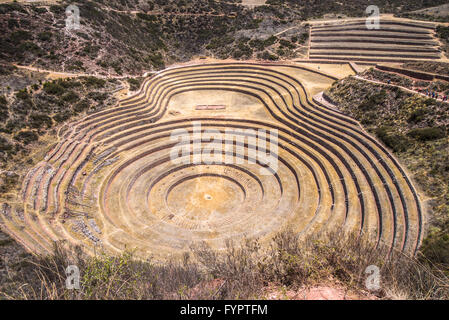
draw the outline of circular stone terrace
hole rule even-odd
[[[40,252],[51,251],[53,241],[66,240],[70,243],[83,245],[89,253],[102,248],[108,252],[115,253],[134,248],[139,256],[162,258],[182,255],[193,244],[204,241],[216,249],[224,248],[227,239],[238,240],[247,237],[258,237],[263,242],[287,227],[303,235],[335,229],[358,232],[398,250],[414,251],[422,239],[423,209],[416,190],[401,165],[384,147],[362,129],[356,121],[312,99],[316,85],[329,86],[335,78],[315,69],[297,65],[242,63],[229,62],[184,66],[165,70],[145,80],[139,93],[123,100],[116,107],[87,116],[80,121],[68,124],[59,131],[59,143],[27,174],[22,187],[22,204],[12,208],[10,215],[1,217],[9,232],[30,250]],[[269,151],[275,167],[260,159],[257,152]],[[253,136],[261,132],[276,133],[276,140]],[[214,150],[212,161],[202,161],[212,154],[209,150]]]

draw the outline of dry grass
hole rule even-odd
[[[413,258],[401,253],[391,252],[386,248],[380,247],[376,248],[368,241],[353,235],[333,233],[322,236],[311,236],[303,240],[291,232],[284,232],[275,236],[269,248],[262,248],[257,240],[247,240],[239,246],[229,242],[226,249],[220,253],[213,251],[204,244],[192,247],[192,255],[186,255],[182,261],[168,261],[162,265],[151,261],[135,261],[129,251],[118,257],[113,257],[100,254],[95,257],[85,257],[79,248],[67,250],[57,245],[52,256],[32,258],[22,269],[19,277],[11,280],[10,288],[5,292],[0,292],[0,296],[9,299],[220,299],[263,299],[266,287],[274,285],[291,290],[327,283],[331,283],[355,292],[365,291],[366,267],[372,265],[379,266],[381,277],[381,290],[372,294],[383,299],[449,299],[448,276],[442,270],[421,259]],[[81,290],[66,290],[65,285],[65,268],[69,265],[77,265],[81,272]]]

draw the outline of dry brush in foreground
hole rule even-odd
[[[281,291],[290,290],[302,290],[320,285],[343,288],[347,292],[356,293],[357,297],[367,296],[365,285],[367,265],[379,266],[381,278],[381,289],[376,292],[371,292],[370,296],[385,299],[449,299],[448,275],[422,258],[411,257],[382,246],[377,247],[368,240],[353,234],[331,233],[319,236],[309,236],[303,239],[291,232],[283,232],[276,235],[268,249],[263,249],[257,240],[246,240],[241,246],[230,242],[224,252],[216,253],[204,243],[191,248],[192,255],[186,255],[182,261],[175,260],[160,264],[152,260],[140,261],[134,259],[131,251],[115,257],[99,253],[93,257],[84,256],[80,248],[65,249],[63,244],[56,244],[53,255],[31,257],[22,267],[17,276],[9,281],[9,287],[0,292],[1,297],[8,299],[190,299],[266,299],[267,288],[276,288]],[[81,275],[81,290],[67,290],[65,269],[69,265],[78,265]]]

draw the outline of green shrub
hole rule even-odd
[[[87,54],[92,58],[96,58],[95,57],[98,53],[101,47],[92,45],[89,43],[83,48],[83,52]]]
[[[256,238],[239,243],[228,241],[225,248],[219,252],[209,247],[207,243],[199,243],[191,246],[191,250],[180,260],[171,259],[162,264],[148,260],[144,261],[134,258],[132,252],[126,251],[120,255],[112,256],[100,251],[93,258],[83,254],[81,246],[65,250],[62,244],[56,243],[52,255],[32,255],[17,271],[16,281],[6,294],[8,298],[57,300],[62,299],[72,300],[93,299],[103,300],[118,299],[145,299],[217,300],[267,298],[267,283],[272,288],[283,290],[296,290],[327,283],[365,295],[366,289],[366,266],[378,265],[382,276],[382,290],[372,294],[385,299],[397,298],[396,292],[406,299],[448,299],[449,293],[447,286],[448,278],[441,269],[433,268],[428,264],[404,253],[390,252],[390,248],[383,244],[378,245],[361,236],[334,232],[301,238],[292,231],[276,234],[266,250]],[[64,280],[67,276],[65,271],[68,265],[77,265],[80,271],[80,290],[67,290]],[[19,289],[17,283],[25,284]]]
[[[34,11],[39,14],[43,14],[48,12],[46,8],[44,7],[37,7],[33,6],[32,9]]]
[[[26,88],[21,90],[16,93],[16,97],[21,100],[29,100],[31,99],[31,95],[28,92]]]
[[[446,131],[441,128],[435,127],[429,127],[425,128],[419,128],[411,130],[407,133],[407,135],[417,140],[422,141],[428,141],[440,139],[445,137],[445,132]]]
[[[449,265],[449,230],[431,234],[423,241],[422,250],[425,256],[433,262],[437,264],[444,264]]]
[[[397,152],[402,152],[407,150],[410,145],[410,141],[404,136],[398,133],[394,133],[391,127],[383,126],[383,127],[377,128],[375,131],[376,134],[383,143],[394,151]]]
[[[93,91],[95,92],[90,92],[87,97],[97,102],[101,102],[107,99],[108,95],[105,93],[99,92]]]
[[[14,3],[4,3],[0,4],[0,14],[3,14],[15,11],[26,13],[26,12],[22,7],[22,6],[14,1]]]
[[[51,5],[50,7],[50,11],[55,14],[63,14],[65,10],[62,6],[55,5]]]
[[[148,58],[153,66],[154,67],[157,69],[163,69],[165,66],[165,64],[162,56],[161,53],[158,52],[152,55],[149,55]]]
[[[82,87],[82,86],[81,82],[74,79],[69,79],[65,80],[61,80],[57,83],[64,88],[68,89],[69,88],[73,88]]]
[[[47,31],[43,32],[42,32],[38,34],[38,39],[42,41],[50,41],[52,38],[52,33]]]
[[[68,92],[62,96],[62,100],[65,102],[69,103],[73,103],[79,100],[79,95],[72,91],[70,91]]]
[[[32,42],[28,41],[21,43],[18,48],[18,52],[22,54],[29,53],[37,54],[41,52],[41,51],[40,47],[36,44]]]
[[[103,88],[105,86],[106,82],[104,79],[93,77],[86,77],[85,80],[85,85],[89,87],[99,88]]]
[[[364,101],[360,104],[358,108],[362,111],[366,111],[375,109],[376,108],[384,102],[387,96],[386,90],[382,89],[379,93],[366,97]]]
[[[422,121],[427,113],[429,113],[429,110],[426,108],[419,108],[412,112],[407,120],[410,123],[418,123]]]
[[[7,120],[4,130],[7,133],[12,133],[21,129],[25,127],[26,121],[25,123],[25,119],[19,118],[13,118],[15,119],[11,119]]]
[[[258,58],[265,60],[268,60],[273,61],[278,60],[278,57],[275,55],[271,54],[267,51],[265,51],[261,54],[258,54]]]
[[[53,120],[58,123],[64,122],[65,121],[69,119],[72,115],[72,113],[68,112],[62,112],[53,116]]]
[[[79,113],[84,111],[88,109],[90,105],[88,100],[86,99],[83,100],[79,102],[80,103],[75,104],[73,108],[76,113]]]
[[[8,22],[8,28],[10,29],[19,28],[20,26],[18,20],[14,19],[9,19]]]
[[[55,82],[45,82],[43,88],[44,92],[51,95],[58,95],[58,96],[64,93],[65,90],[64,89],[61,85]]]
[[[14,72],[17,68],[14,66],[7,64],[9,65],[4,65],[0,64],[0,75],[9,75],[14,73]],[[2,47],[2,49],[4,49],[3,44],[0,39],[0,44]]]
[[[4,172],[0,174],[0,193],[5,193],[9,192],[17,185],[19,177],[20,176],[15,173],[11,172]]]
[[[14,136],[14,139],[21,142],[26,145],[27,144],[38,141],[38,137],[39,138],[37,133],[33,131],[21,131]]]
[[[280,45],[281,47],[285,47],[290,49],[294,49],[296,46],[290,42],[284,39],[281,39],[280,41]]]
[[[257,51],[261,51],[265,48],[265,44],[263,40],[259,39],[254,39],[250,41],[249,40],[249,44],[253,49],[254,47]]]
[[[135,91],[139,89],[142,82],[141,80],[134,78],[127,78],[127,82],[129,83],[131,92],[132,91]]]
[[[13,150],[13,145],[6,139],[0,135],[0,152],[8,152],[12,150]]]
[[[284,49],[278,48],[276,52],[279,56],[281,56],[285,55],[285,53]]]
[[[15,44],[18,44],[26,40],[28,40],[32,39],[32,36],[30,32],[22,30],[20,30],[13,32],[10,36],[10,41]]]
[[[449,41],[449,27],[445,27],[441,25],[438,25],[436,29],[436,31],[439,37],[447,41]]]
[[[29,117],[29,123],[30,127],[38,129],[44,127],[42,126],[46,126],[48,128],[50,128],[52,125],[52,119],[48,116],[44,114],[40,113],[31,113]]]
[[[68,66],[67,65],[67,70],[73,70],[77,71],[81,70],[85,70],[84,65],[83,67],[83,62],[79,60],[72,60]]]
[[[271,36],[265,40],[264,41],[264,47],[266,47],[270,46],[274,44],[278,41],[278,39],[275,35]]]

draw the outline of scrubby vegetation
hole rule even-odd
[[[268,291],[302,290],[306,287],[322,284],[342,287],[349,297],[391,299],[448,299],[447,275],[435,269],[427,260],[411,258],[396,252],[389,254],[388,249],[381,246],[376,248],[374,244],[357,236],[334,232],[320,237],[312,236],[302,240],[294,232],[282,232],[275,236],[267,250],[255,239],[239,244],[228,243],[227,249],[220,253],[212,250],[204,243],[192,246],[192,255],[186,255],[182,261],[171,261],[161,264],[151,260],[139,261],[134,259],[131,251],[116,257],[99,254],[94,257],[85,257],[79,248],[66,249],[56,244],[54,253],[49,256],[25,256],[21,258],[20,267],[14,266],[0,288],[0,297],[19,299],[266,299]],[[368,293],[365,284],[367,276],[365,270],[370,265],[378,266],[381,275],[380,290]],[[66,268],[70,265],[78,266],[80,273],[80,290],[70,290],[66,288]]]
[[[408,69],[417,70],[421,71],[435,73],[435,74],[448,75],[449,73],[449,63],[441,62],[429,61],[421,62],[415,61],[417,62],[408,62],[403,64],[402,67]]]
[[[301,1],[295,0],[288,0],[284,1],[276,0],[268,0],[267,3],[270,3],[280,5],[284,4],[296,8],[302,8],[306,16],[318,18],[325,14],[331,13],[348,16],[362,16],[366,14],[366,8],[370,5],[375,5],[379,7],[381,13],[391,13],[398,14],[424,8],[431,6],[435,6],[447,3],[443,0],[429,1],[416,0],[410,1],[394,0],[396,1],[382,0],[350,0],[342,2],[323,0],[316,1],[312,0]]]
[[[29,70],[20,69],[10,64],[4,64],[0,63],[0,95],[8,95],[23,89],[27,87],[31,87],[33,88],[41,82],[45,80],[45,79],[48,74],[43,72],[27,71]]]
[[[40,138],[49,134],[54,135],[53,129],[64,122],[86,112],[93,112],[113,105],[117,102],[112,93],[123,85],[116,79],[106,80],[93,77],[81,77],[73,79],[61,79],[42,82],[43,80],[6,95],[0,95],[0,167],[1,171],[0,178],[0,193],[6,193],[16,186],[21,171],[30,166],[30,151],[34,148],[36,143],[40,143],[39,149],[44,147],[52,139],[47,136],[41,144]]]
[[[440,25],[436,27],[436,32],[438,36],[442,41],[444,44],[444,50],[448,56],[449,52],[449,27],[448,27]]]
[[[449,95],[449,82],[441,80],[429,81],[419,80],[389,72],[385,72],[372,68],[359,75],[366,79],[378,81],[404,87],[410,89],[417,91],[425,92],[427,90],[431,92],[435,92],[441,95]]]
[[[190,1],[149,1],[144,3],[135,1],[92,1],[84,0],[73,2],[63,1],[60,5],[46,6],[36,5],[0,4],[0,13],[5,18],[0,21],[4,33],[0,37],[1,52],[0,59],[9,62],[17,62],[21,64],[31,64],[53,70],[59,70],[61,65],[65,65],[65,70],[77,72],[94,71],[117,74],[137,74],[145,70],[162,69],[168,63],[190,60],[194,55],[208,55],[223,58],[233,57],[237,59],[247,58],[275,43],[268,44],[265,40],[270,37],[263,30],[268,26],[281,30],[285,25],[299,19],[299,15],[286,9],[275,9],[256,13],[251,10],[236,3],[200,0]],[[80,8],[81,30],[65,31],[65,9],[68,4],[75,4]],[[284,52],[283,56],[290,56],[296,45],[290,42],[288,36],[280,47],[288,47],[289,51]],[[249,40],[264,41],[263,47],[252,47]],[[259,24],[265,20],[265,25],[259,29]]]
[[[411,19],[428,21],[439,22],[449,22],[449,5],[446,3],[442,5],[438,5],[441,3],[436,3],[430,2],[432,3],[427,3],[427,8],[419,10],[397,14],[398,16]]]
[[[449,22],[449,16],[436,16],[423,14],[415,13],[406,13],[398,15],[400,17],[411,19],[427,21],[438,22],[446,23]]]
[[[143,77],[140,77],[136,78],[127,78],[127,81],[129,85],[130,91],[135,91],[139,90],[144,80],[144,78]]]
[[[307,52],[306,43],[308,35],[308,25],[301,25],[301,21],[322,16],[328,13],[365,16],[367,5],[378,5],[382,12],[401,12],[425,7],[427,3],[420,1],[365,1],[354,0],[342,2],[328,1],[267,1],[266,5],[250,9],[237,2],[200,0],[188,1],[143,1],[126,0],[100,1],[80,0],[51,5],[39,4],[0,4],[0,25],[3,31],[0,37],[0,60],[39,67],[52,70],[60,70],[63,65],[64,70],[74,72],[100,72],[104,74],[141,74],[145,70],[162,69],[167,64],[189,60],[195,56],[202,55],[224,58],[246,59],[255,58],[272,60],[305,56]],[[65,9],[70,3],[80,7],[81,26],[79,30],[65,31]],[[269,37],[292,27],[296,27],[283,33],[277,39]]]
[[[422,251],[428,258],[437,263],[444,263],[449,270],[449,165],[449,136],[449,104],[387,86],[375,84],[353,78],[347,78],[334,84],[328,91],[328,96],[346,113],[359,120],[363,126],[376,135],[388,147],[393,150],[407,167],[425,194],[432,199],[428,201],[430,212],[429,211],[430,226],[427,238],[423,241]]]

